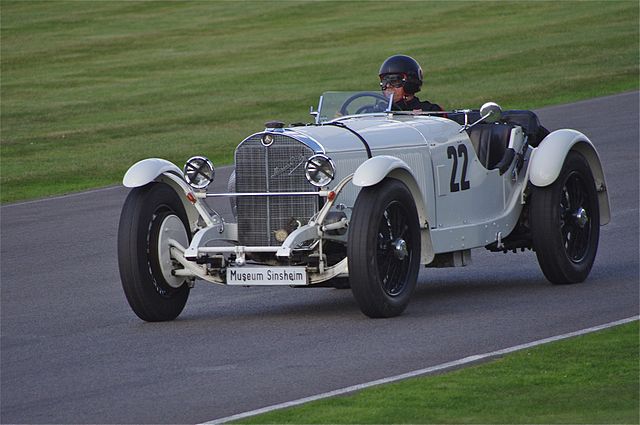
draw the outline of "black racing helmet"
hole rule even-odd
[[[379,76],[382,84],[383,77],[388,76],[400,76],[406,93],[410,94],[414,94],[420,91],[423,81],[423,72],[421,67],[417,61],[410,56],[402,55],[395,55],[386,59],[381,66],[379,72]]]

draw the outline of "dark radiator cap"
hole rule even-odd
[[[278,121],[270,121],[265,123],[265,127],[267,128],[280,129],[284,127],[284,122]]]

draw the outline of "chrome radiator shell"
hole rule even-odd
[[[306,160],[315,153],[310,147],[292,137],[278,133],[268,133],[273,137],[273,141],[269,146],[265,146],[262,140],[265,133],[258,133],[244,140],[237,148],[235,154],[235,169],[236,175],[235,188],[236,192],[313,192],[319,190],[306,180],[304,167]],[[284,230],[289,233],[299,226],[305,224],[318,211],[319,203],[318,196],[244,196],[236,198],[237,206],[238,243],[247,246],[279,246],[282,242],[276,240],[275,235],[277,230]]]

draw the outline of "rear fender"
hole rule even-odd
[[[362,187],[368,187],[376,185],[386,178],[393,178],[402,181],[408,188],[412,195],[417,210],[421,231],[421,262],[425,264],[429,263],[433,260],[434,256],[426,207],[422,193],[415,177],[409,166],[405,162],[398,158],[392,156],[380,155],[369,159],[359,166],[355,172],[352,181],[355,186]]]
[[[583,134],[577,131],[569,129],[561,129],[549,134],[532,153],[529,169],[529,179],[532,184],[539,187],[544,187],[553,183],[558,178],[568,152],[573,150],[582,154],[588,162],[595,181],[596,188],[598,195],[601,225],[607,224],[610,220],[610,206],[603,168],[598,154],[592,142]]]

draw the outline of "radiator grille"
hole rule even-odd
[[[236,150],[236,192],[265,192],[316,191],[318,190],[305,179],[304,164],[309,157],[314,154],[313,150],[297,140],[284,135],[275,134],[273,144],[267,148],[260,143],[262,135],[258,134],[246,139]],[[239,244],[250,246],[274,246],[282,244],[275,240],[274,234],[276,230],[284,228],[290,231],[296,228],[298,222],[305,225],[318,208],[318,196],[285,196],[267,197],[247,196],[237,198],[237,215]]]

